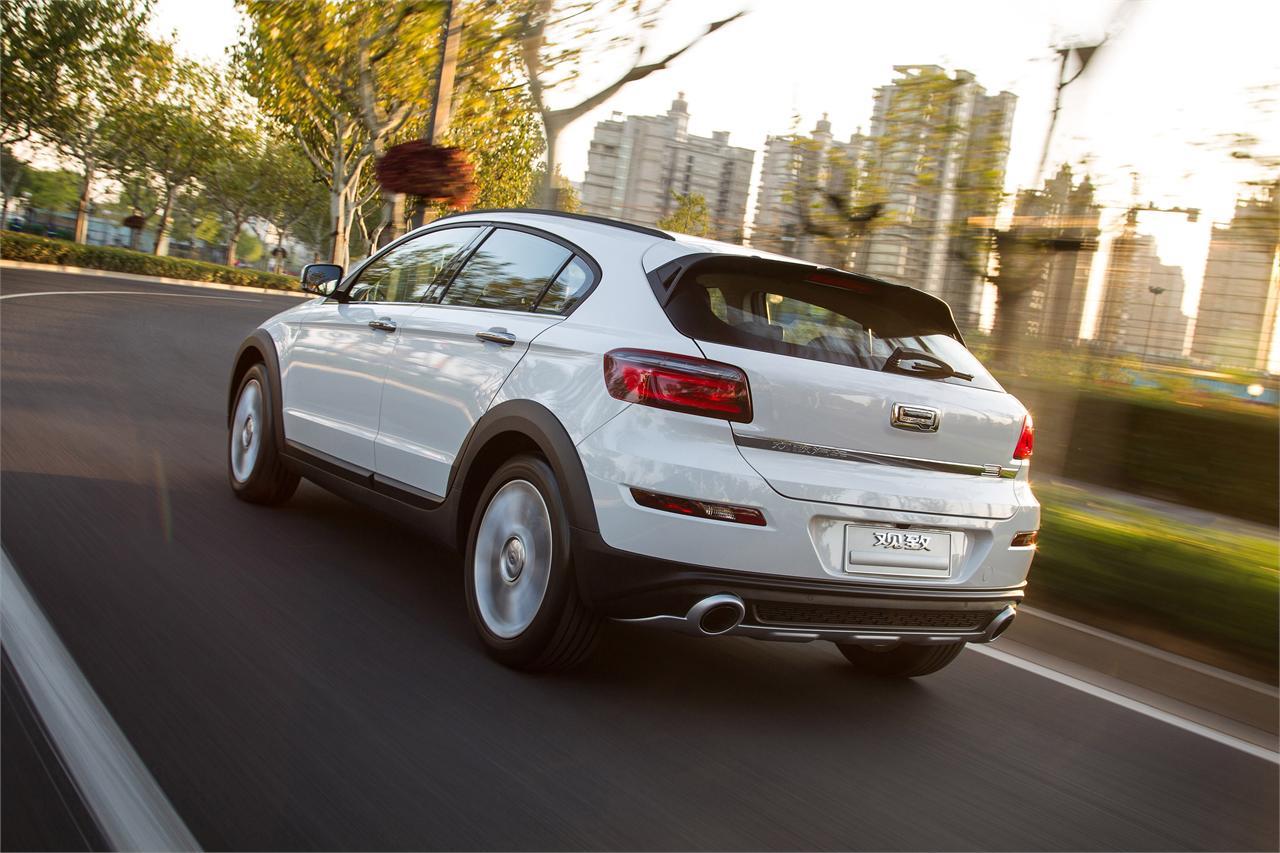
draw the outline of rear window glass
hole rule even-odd
[[[957,338],[937,321],[937,304],[923,295],[916,296],[873,283],[823,284],[791,278],[728,272],[692,272],[683,276],[666,309],[678,330],[699,340],[879,371],[898,348],[931,354],[958,372],[972,375],[972,381],[953,377],[941,381],[1000,391],[999,385]]]

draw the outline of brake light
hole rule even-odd
[[[618,349],[604,355],[604,378],[609,393],[617,399],[663,409],[745,423],[752,422],[752,412],[749,388],[745,372],[731,365],[669,353],[644,350]]]
[[[757,526],[765,526],[766,522],[763,514],[759,509],[690,499],[656,493],[640,489],[632,488],[631,493],[635,501],[642,506],[667,512],[721,521],[732,522]]]
[[[1030,458],[1033,452],[1034,436],[1034,427],[1032,418],[1030,414],[1025,417],[1020,436],[1013,454],[1013,459],[1024,460]]]

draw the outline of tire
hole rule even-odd
[[[464,566],[467,603],[472,622],[488,654],[503,665],[526,671],[568,670],[588,657],[594,646],[601,620],[580,598],[570,550],[569,525],[554,472],[542,458],[522,454],[507,461],[494,474],[482,492],[468,532]]]
[[[859,671],[871,675],[889,678],[914,678],[934,673],[951,663],[960,653],[966,644],[961,642],[944,645],[919,645],[901,644],[885,650],[849,644],[837,646],[846,659]]]
[[[251,367],[241,379],[230,423],[228,442],[228,476],[232,490],[241,499],[255,504],[276,505],[285,502],[295,493],[300,477],[286,468],[275,440],[275,411],[265,368],[260,362]]]

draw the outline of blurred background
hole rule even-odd
[[[349,265],[413,227],[455,209],[536,206],[606,216],[752,246],[917,287],[947,299],[970,345],[1033,413],[1039,433],[1033,474],[1046,512],[1028,603],[1273,684],[1276,680],[1280,241],[1280,5],[1265,3],[1014,2],[894,4],[688,0],[666,2],[239,0],[3,0],[3,257],[290,289],[300,265],[319,260]]]

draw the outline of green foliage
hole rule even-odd
[[[545,148],[540,123],[527,98],[515,90],[493,94],[487,98],[467,98],[456,113],[444,143],[468,150],[475,167],[476,198],[472,207],[483,209],[527,207],[531,204],[540,172],[538,161]]]
[[[1186,524],[1090,496],[1077,490],[1037,486],[1043,506],[1040,545],[1030,576],[1030,603],[1063,604],[1075,610],[1095,613],[1105,625],[1132,623],[1171,633],[1221,650],[1225,654],[1274,671],[1277,664],[1277,605],[1280,589],[1276,540]]]
[[[710,217],[705,197],[698,193],[681,194],[673,192],[672,197],[677,203],[676,209],[670,214],[656,222],[657,227],[664,229],[694,236],[709,236],[711,232]]]
[[[145,40],[145,24],[150,12],[151,0],[0,0],[0,77],[4,82],[4,97],[0,101],[0,132],[5,144],[38,136],[60,147],[79,138],[96,123],[109,99],[103,96],[120,67],[130,65]]]
[[[121,248],[79,244],[72,242],[4,231],[0,236],[0,256],[9,260],[80,267],[113,271],[281,290],[298,290],[298,282],[290,277],[250,269],[236,268],[205,262],[153,255]]]
[[[73,172],[62,170],[41,170],[32,168],[28,169],[23,179],[22,192],[30,192],[30,204],[35,208],[60,212],[74,210],[78,202],[81,178]]]
[[[236,242],[236,257],[248,263],[254,263],[261,259],[265,252],[262,241],[250,231],[242,231],[239,235]]]
[[[1036,416],[1037,433],[1036,470],[1077,480],[1274,526],[1280,514],[1280,423],[1273,409],[1199,408],[1171,398],[1136,393],[1023,382],[1009,388]]]

